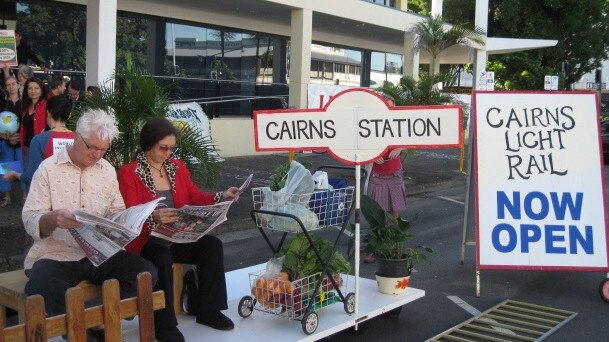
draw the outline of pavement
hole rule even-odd
[[[405,159],[405,182],[408,196],[413,196],[440,186],[465,184],[466,177],[464,173],[460,172],[460,151],[456,149],[430,149],[412,151]],[[239,186],[251,173],[255,174],[250,187],[257,187],[268,186],[268,180],[277,167],[288,160],[287,153],[261,154],[253,156],[227,158],[221,163],[220,168],[219,184],[212,189],[203,188],[207,191],[216,191],[223,190],[231,186]],[[24,229],[21,217],[21,197],[19,187],[14,185],[12,193],[13,202],[9,207],[0,208],[0,272],[23,268],[23,257],[26,249]],[[259,232],[255,227],[249,213],[252,208],[252,199],[250,191],[246,191],[241,197],[231,208],[228,215],[228,221],[219,226],[214,233],[220,237],[224,242],[228,242],[253,236],[259,236]],[[304,154],[298,153],[295,159],[302,163],[311,163],[311,171],[323,165],[342,165],[329,155],[313,153]],[[331,178],[346,178],[353,183],[355,177],[353,171],[340,171],[328,170]],[[225,253],[233,253],[229,248]]]

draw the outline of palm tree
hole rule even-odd
[[[421,73],[418,81],[408,75],[401,78],[399,84],[394,85],[390,82],[384,82],[377,90],[393,98],[396,106],[436,105],[439,104],[454,103],[458,102],[454,96],[447,93],[443,93],[434,85],[438,83],[447,83],[451,81],[451,75],[444,73],[434,75],[426,73]]]
[[[454,25],[447,30],[446,28],[447,24],[442,20],[441,16],[429,17],[425,20],[414,25],[407,33],[415,35],[416,39],[414,46],[417,51],[423,50],[429,52],[431,56],[430,67],[430,75],[435,74],[438,69],[439,64],[438,57],[441,52],[454,45],[470,42],[484,46],[485,44],[485,31],[478,27],[470,28],[463,24]]]
[[[157,117],[165,117],[168,110],[169,102],[167,93],[155,81],[152,76],[141,70],[133,68],[127,68],[117,72],[114,76],[113,86],[109,83],[100,86],[100,94],[87,98],[74,114],[73,123],[75,123],[80,113],[89,108],[112,109],[115,113],[121,134],[113,143],[105,157],[114,167],[118,168],[130,162],[139,146],[139,131],[148,118]],[[175,156],[185,162],[192,174],[194,179],[201,179],[203,183],[210,186],[216,184],[219,172],[217,165],[218,161],[210,137],[203,137],[198,130],[192,130],[186,125],[180,128],[180,135]]]

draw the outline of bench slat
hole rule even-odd
[[[68,340],[78,342],[86,342],[86,332],[83,290],[79,287],[69,288],[66,294],[66,310],[67,330]]]
[[[109,341],[122,341],[122,331],[120,321],[121,312],[120,309],[120,296],[118,279],[110,279],[105,281],[104,281],[102,290],[104,322],[105,328],[105,338]]]

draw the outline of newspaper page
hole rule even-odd
[[[74,215],[79,222],[83,223],[83,227],[76,229],[69,229],[70,233],[81,247],[91,262],[97,267],[138,236],[145,221],[155,209],[160,201],[165,198],[161,197],[147,203],[131,207],[114,215],[109,219],[81,211],[75,211]]]
[[[186,243],[196,241],[227,220],[227,214],[230,207],[234,201],[227,201],[216,204],[204,206],[187,206],[177,209],[178,213],[178,219],[174,222],[170,224],[161,224],[152,231],[150,235],[175,243]],[[246,190],[249,186],[254,174],[250,174],[243,184],[238,188],[239,194]]]
[[[187,206],[177,209],[178,213],[178,220],[170,224],[163,224],[158,226],[151,234],[151,235],[176,243],[186,243],[196,241],[208,233],[220,224],[227,220],[226,215],[233,201],[227,201],[216,204],[205,206]]]

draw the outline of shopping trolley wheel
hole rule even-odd
[[[600,283],[599,289],[599,293],[601,297],[604,301],[609,303],[609,278],[604,280]]]
[[[305,333],[309,335],[315,332],[318,326],[319,321],[317,313],[313,311],[313,312],[306,313],[301,322],[302,324],[302,328],[304,332]]]
[[[244,296],[240,301],[238,307],[238,313],[241,317],[245,318],[250,316],[252,314],[254,305],[254,301],[252,297],[250,296]]]
[[[355,312],[355,294],[351,292],[352,293],[348,293],[344,300],[344,309],[346,313],[351,314]]]

